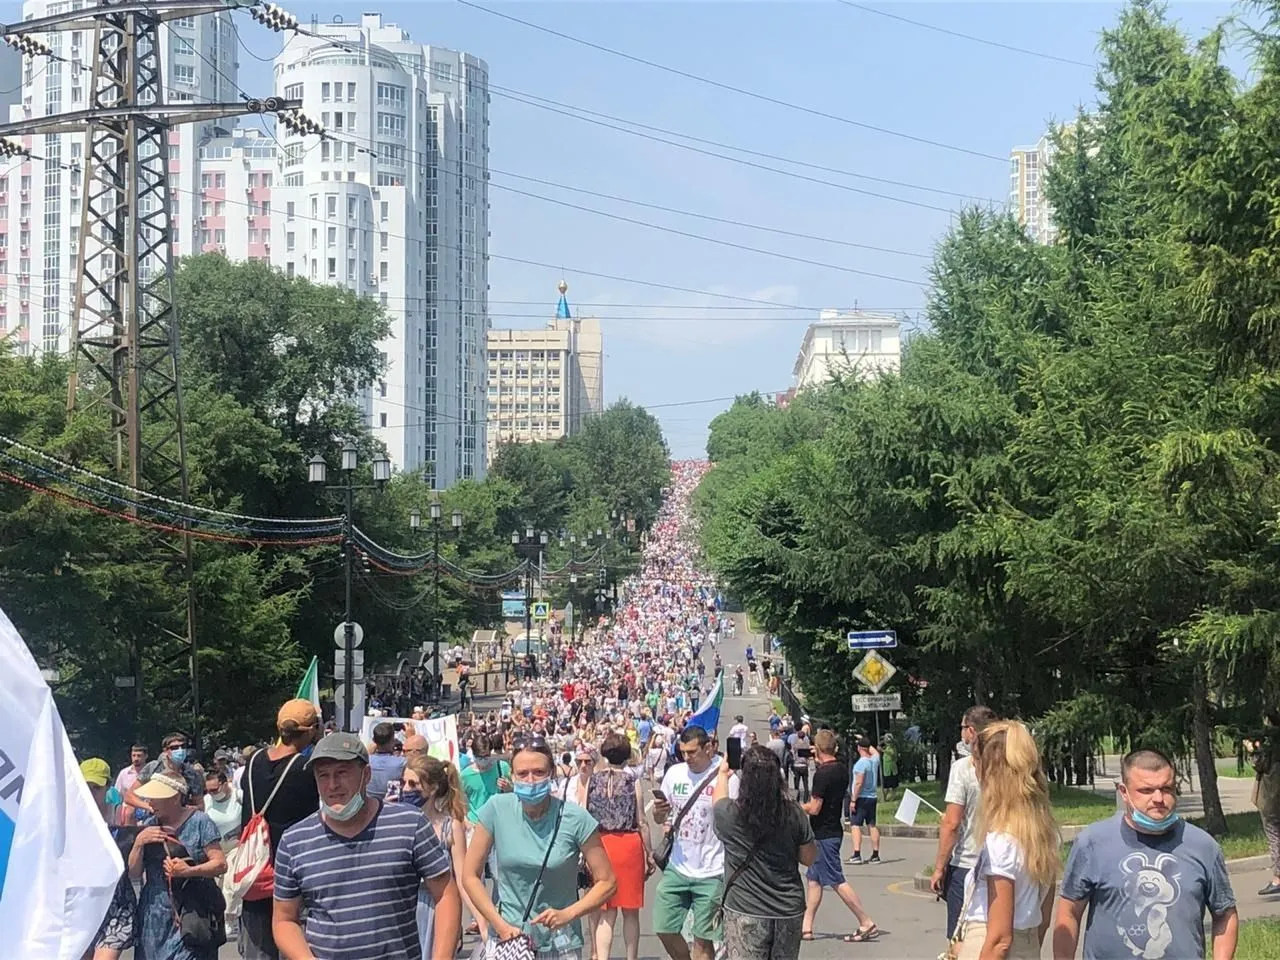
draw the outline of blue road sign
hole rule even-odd
[[[847,635],[848,649],[853,650],[880,649],[897,648],[898,642],[895,630],[878,630],[876,631],[849,631]]]

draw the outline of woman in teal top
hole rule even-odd
[[[541,960],[578,960],[584,944],[579,918],[604,905],[616,888],[613,871],[598,832],[596,821],[583,809],[552,794],[554,757],[544,737],[537,736],[516,741],[511,762],[513,791],[492,796],[479,811],[475,832],[468,845],[462,883],[475,909],[486,919],[496,940],[505,941],[523,934],[531,939]],[[499,908],[495,907],[483,880],[483,868],[492,848],[496,850]],[[594,882],[579,898],[577,880],[579,857],[584,857]]]

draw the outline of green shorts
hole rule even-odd
[[[656,934],[682,934],[687,916],[692,911],[692,933],[695,938],[717,943],[722,937],[722,928],[714,923],[714,915],[720,899],[722,878],[691,879],[668,867],[659,883],[653,908],[653,929]]]

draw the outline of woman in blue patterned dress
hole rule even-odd
[[[190,806],[185,802],[188,788],[185,780],[159,773],[135,791],[136,795],[151,802],[155,814],[145,820],[129,856],[129,876],[134,879],[143,878],[135,930],[135,960],[212,960],[216,950],[204,952],[194,950],[183,944],[170,891],[170,880],[199,877],[216,878],[225,872],[226,866],[218,828],[204,811]],[[194,865],[177,856],[179,844]]]

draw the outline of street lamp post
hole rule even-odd
[[[440,543],[442,510],[438,491],[433,491],[429,509],[429,516],[432,529],[433,582],[432,635],[433,680],[429,696],[432,704],[438,705],[441,699],[443,671],[440,655],[440,615],[439,611],[440,587]],[[451,515],[451,528],[454,535],[460,534],[463,518],[461,511],[455,507]],[[420,529],[421,515],[419,509],[415,508],[410,512],[410,526],[415,533]]]
[[[549,541],[548,532],[536,532],[532,526],[527,526],[522,537],[520,531],[512,532],[511,541],[516,554],[525,560],[526,572],[525,603],[525,640],[526,654],[531,656],[532,614],[532,598],[534,579],[533,573],[535,560],[537,565],[539,587],[542,582],[542,564],[543,554]]]
[[[391,464],[385,454],[379,453],[371,463],[373,487],[354,484],[354,475],[358,466],[358,446],[349,438],[341,448],[340,466],[344,482],[338,486],[327,485],[327,462],[319,453],[308,460],[308,480],[330,491],[342,491],[344,508],[342,535],[345,589],[343,635],[344,664],[343,691],[343,730],[352,731],[352,711],[354,703],[355,655],[355,624],[353,620],[353,524],[354,492],[358,489],[381,489],[390,480]]]

